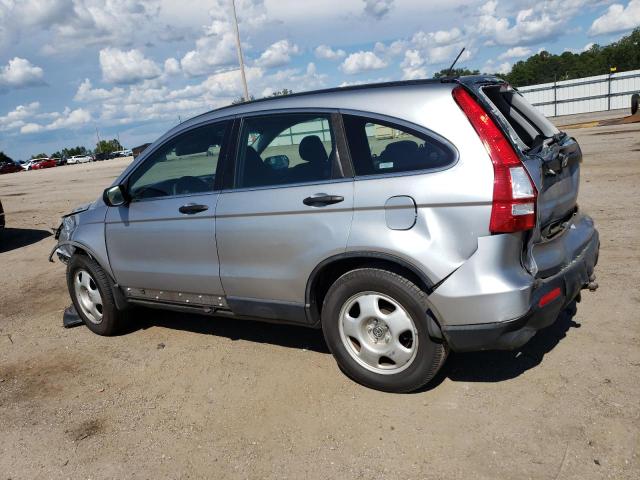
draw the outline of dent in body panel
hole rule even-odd
[[[538,276],[545,277],[550,275],[563,268],[576,258],[579,252],[583,250],[596,232],[593,220],[588,216],[578,212],[569,222],[563,231],[549,240],[537,243],[532,247],[531,254],[535,262],[538,269]]]
[[[105,219],[107,211],[107,207],[100,201],[95,206],[78,214],[77,227],[72,234],[70,240],[87,247],[88,251],[108,274],[114,279],[114,276],[110,265],[105,236]]]
[[[369,179],[362,177],[355,180],[354,217],[347,251],[374,251],[388,253],[405,259],[422,270],[433,283],[437,283],[457,268],[477,250],[477,238],[488,234],[492,191],[487,189],[482,181],[477,181],[478,177],[487,177],[482,160],[478,159],[476,166],[461,158],[457,165],[447,170]],[[409,196],[415,200],[417,209],[415,224],[410,230],[393,230],[387,227],[385,203],[391,196]],[[492,187],[492,170],[489,183]]]
[[[520,264],[522,241],[522,233],[482,237],[478,239],[478,248],[474,255],[444,281],[429,297],[441,322],[445,325],[461,325],[491,323],[515,319],[525,314],[529,308],[534,279]]]

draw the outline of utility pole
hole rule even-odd
[[[241,74],[244,93],[244,97],[245,101],[249,101],[249,95],[245,72],[243,56],[241,46],[237,17],[235,4],[235,0],[231,0],[235,28],[236,38],[237,51]]]

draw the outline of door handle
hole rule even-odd
[[[333,204],[342,202],[345,198],[343,196],[335,195],[330,195],[322,193],[320,194],[316,194],[312,196],[306,198],[302,201],[305,205],[319,207]]]
[[[189,204],[184,205],[179,208],[179,212],[181,213],[190,215],[198,213],[204,211],[208,210],[208,206],[206,205],[197,204],[193,203],[189,203]]]

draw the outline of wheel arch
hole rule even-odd
[[[107,261],[96,254],[96,252],[85,244],[71,240],[67,240],[57,244],[50,256],[50,260],[60,246],[70,246],[73,250],[70,255],[74,255],[78,254],[87,256],[98,264],[106,274],[113,284],[113,295],[117,307],[121,310],[128,308],[128,303],[124,295],[121,290],[119,285],[114,277]]]
[[[392,254],[382,252],[360,251],[352,251],[339,254],[329,257],[318,264],[311,273],[307,281],[305,292],[305,305],[309,323],[313,325],[320,325],[320,314],[325,295],[330,287],[340,276],[349,271],[366,266],[386,269],[406,277],[428,293],[432,291],[435,284],[427,275],[409,261]]]

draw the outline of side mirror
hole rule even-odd
[[[287,155],[281,154],[283,155],[276,155],[267,157],[264,162],[265,164],[275,170],[280,170],[289,168],[290,161]]]
[[[115,185],[104,190],[103,196],[103,200],[107,206],[114,207],[121,206],[127,203],[127,196],[125,188],[123,185]]]

